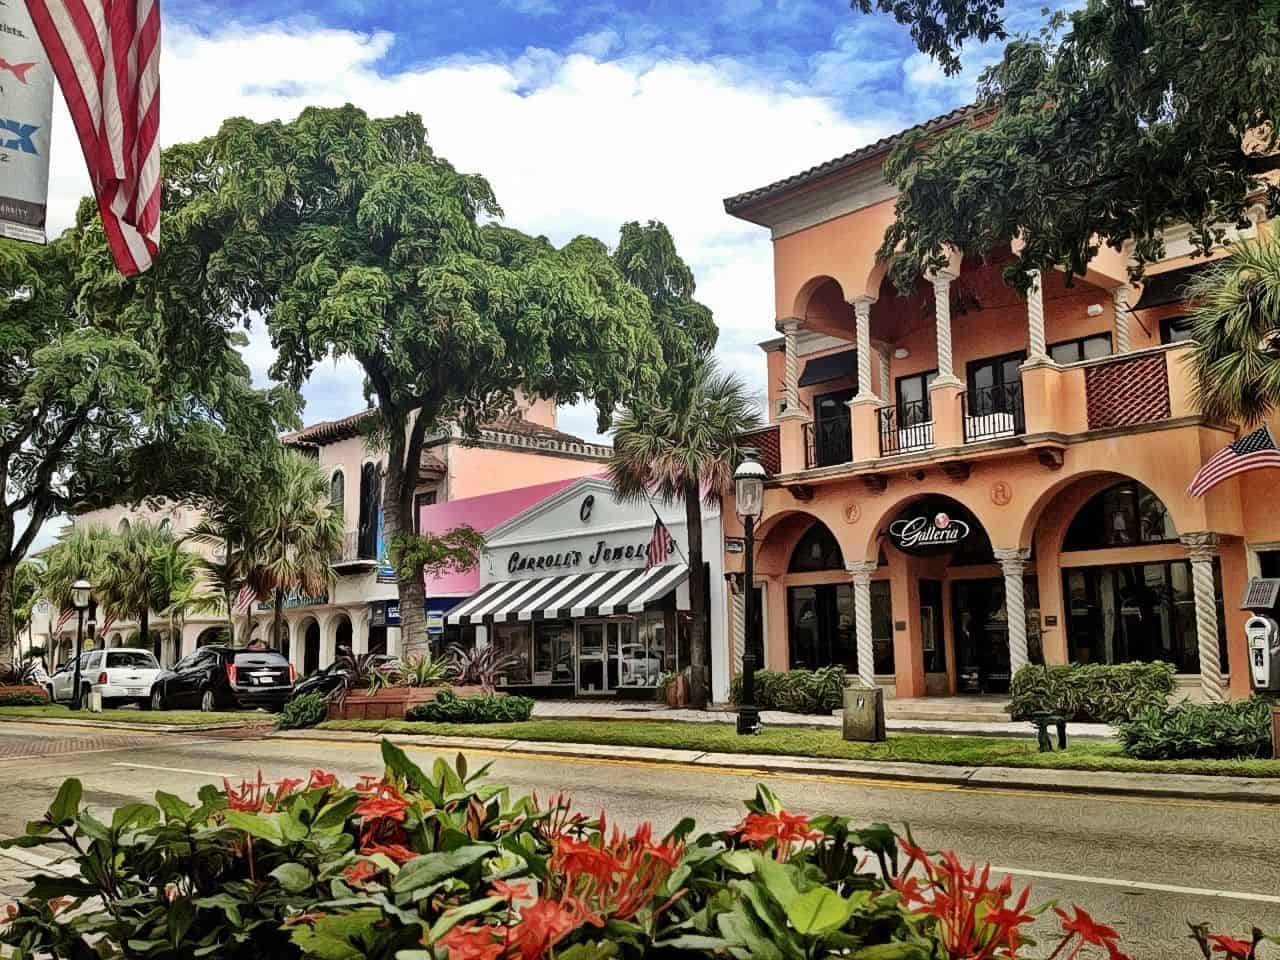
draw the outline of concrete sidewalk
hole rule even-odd
[[[296,730],[271,734],[272,739],[320,742],[375,742],[385,738],[400,744],[451,752],[471,750],[524,756],[573,757],[612,762],[653,763],[749,773],[835,778],[871,783],[921,782],[960,787],[1081,794],[1133,796],[1210,801],[1280,804],[1280,779],[1193,775],[1129,773],[1037,768],[985,767],[882,761],[865,761],[778,755],[717,753],[688,750],[611,745],[553,743],[497,738],[454,737],[319,730]]]
[[[736,723],[736,712],[729,706],[715,705],[705,710],[671,708],[657,703],[592,700],[536,700],[533,713],[535,719],[645,721],[704,723]],[[963,736],[1033,738],[1037,735],[1032,725],[1026,722],[973,721],[952,719],[895,718],[887,707],[886,727],[891,732]],[[761,712],[762,723],[767,727],[791,728],[840,729],[842,725],[841,710],[829,715],[801,714],[767,710]],[[1114,738],[1116,729],[1106,724],[1072,723],[1068,725],[1068,738],[1100,740]]]

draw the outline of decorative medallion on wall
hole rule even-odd
[[[861,510],[858,502],[851,502],[845,505],[843,513],[846,522],[852,524],[858,522],[861,516]]]
[[[1005,481],[1001,480],[993,483],[990,489],[990,496],[992,503],[998,506],[1006,506],[1012,501],[1012,489],[1010,484]]]

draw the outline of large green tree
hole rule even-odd
[[[151,612],[165,614],[176,599],[191,591],[194,569],[194,557],[187,553],[167,526],[155,524],[145,518],[137,518],[125,529],[111,535],[100,564],[95,585],[99,601],[114,619],[135,619],[139,628],[138,646],[150,648],[152,642],[151,629]]]
[[[422,121],[415,114],[376,120],[348,105],[337,109],[309,108],[290,123],[229,119],[212,138],[166,150],[166,244],[153,270],[130,282],[136,300],[175,298],[184,310],[233,323],[261,315],[280,354],[274,374],[297,388],[319,362],[331,357],[353,357],[361,366],[378,413],[373,440],[387,451],[385,529],[389,542],[402,542],[412,533],[412,506],[420,459],[427,438],[460,423],[466,431],[511,407],[518,392],[566,402],[585,396],[595,401],[604,426],[621,400],[655,385],[663,363],[645,297],[622,277],[602,243],[581,237],[559,247],[505,226],[493,191],[481,176],[460,172],[431,149]],[[426,645],[422,577],[401,574],[399,588],[406,650]],[[103,286],[93,292],[109,301],[113,292]]]
[[[717,503],[733,490],[733,473],[742,458],[740,437],[760,425],[755,405],[743,380],[719,370],[712,359],[705,358],[694,365],[682,390],[657,403],[629,405],[618,417],[609,472],[612,484],[622,498],[648,504],[650,497],[684,505],[689,552],[691,620],[690,643],[691,670],[690,699],[693,706],[704,707],[708,697],[709,639],[706,625],[705,577],[702,535],[702,503]]]
[[[122,282],[112,267],[93,208],[84,205],[78,225],[45,247],[0,240],[0,658],[11,649],[13,580],[16,568],[44,523],[54,516],[152,497],[192,500],[226,487],[250,482],[281,426],[296,422],[297,394],[286,388],[257,391],[237,348],[244,336],[215,312],[196,312],[178,284],[141,290],[135,281]]]
[[[977,107],[970,120],[940,135],[919,130],[903,138],[885,168],[899,189],[895,222],[885,236],[882,255],[897,255],[893,277],[904,290],[929,266],[942,265],[946,246],[982,255],[1018,237],[1024,244],[1008,278],[1025,286],[1029,270],[1058,267],[1079,275],[1103,243],[1118,248],[1130,241],[1137,268],[1163,255],[1162,230],[1191,223],[1196,243],[1203,249],[1223,241],[1225,226],[1243,223],[1259,202],[1274,214],[1280,207],[1275,175],[1280,165],[1280,5],[1271,0],[1088,0],[1080,11],[1050,17],[1042,34],[1014,38],[979,81]],[[1006,37],[1002,0],[854,0],[854,9],[889,12],[910,28],[918,47],[956,72],[964,43]]]

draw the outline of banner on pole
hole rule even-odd
[[[0,0],[0,236],[38,243],[45,242],[53,95],[55,78],[23,0]]]

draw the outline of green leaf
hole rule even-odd
[[[811,889],[794,897],[784,908],[788,919],[796,931],[807,936],[818,935],[841,927],[851,918],[853,903],[845,900],[828,887],[822,886]]]
[[[312,832],[337,832],[342,830],[346,822],[362,799],[358,794],[350,793],[322,808],[318,813],[312,823]]]
[[[112,818],[112,831],[120,832],[129,827],[136,826],[143,827],[159,823],[160,813],[156,807],[150,804],[138,802],[124,805],[114,810]]]
[[[275,878],[284,890],[290,893],[297,893],[309,888],[312,884],[313,879],[310,871],[300,863],[292,862],[287,862],[273,869],[269,875]]]
[[[357,942],[367,937],[382,920],[382,911],[376,908],[369,908],[338,915],[321,917],[311,925],[301,924],[292,929],[291,939],[304,955],[322,960],[365,960],[367,953]]]
[[[930,952],[922,946],[917,944],[904,942],[896,942],[865,946],[857,950],[850,956],[848,960],[928,960]]]
[[[240,909],[243,905],[241,901],[228,893],[221,893],[212,896],[198,899],[194,901],[195,905],[202,909],[221,909],[231,924],[237,928],[243,925]]]
[[[64,781],[49,808],[47,815],[51,823],[58,824],[64,824],[74,820],[78,811],[83,792],[81,780],[74,778],[70,778]]]
[[[797,896],[797,889],[791,878],[789,868],[768,857],[758,853],[752,853],[752,860],[755,866],[755,872],[772,898],[785,910]]]
[[[157,790],[155,795],[156,803],[168,821],[185,821],[194,813],[196,808],[176,795]]]
[[[267,840],[279,845],[284,845],[284,835],[279,822],[261,814],[236,810],[229,810],[224,813],[225,822],[228,826],[241,830],[254,837]]]
[[[468,918],[482,914],[506,902],[503,897],[487,897],[478,899],[445,912],[431,927],[427,941],[433,943],[437,941],[458,923]]]
[[[195,919],[198,911],[192,901],[184,897],[180,897],[169,904],[166,913],[166,925],[169,941],[175,949],[179,947]]]
[[[424,793],[431,801],[433,806],[440,807],[443,801],[442,793],[431,780],[407,755],[404,751],[388,740],[384,739],[381,745],[382,755],[387,772],[395,779],[404,781],[412,788]]]
[[[738,874],[749,875],[755,873],[755,863],[753,851],[745,850],[724,851],[720,856],[720,862],[728,869]]]
[[[447,852],[425,854],[417,857],[405,864],[392,883],[392,890],[396,893],[409,892],[436,882],[460,871],[491,854],[494,849],[490,844],[464,846]]]

